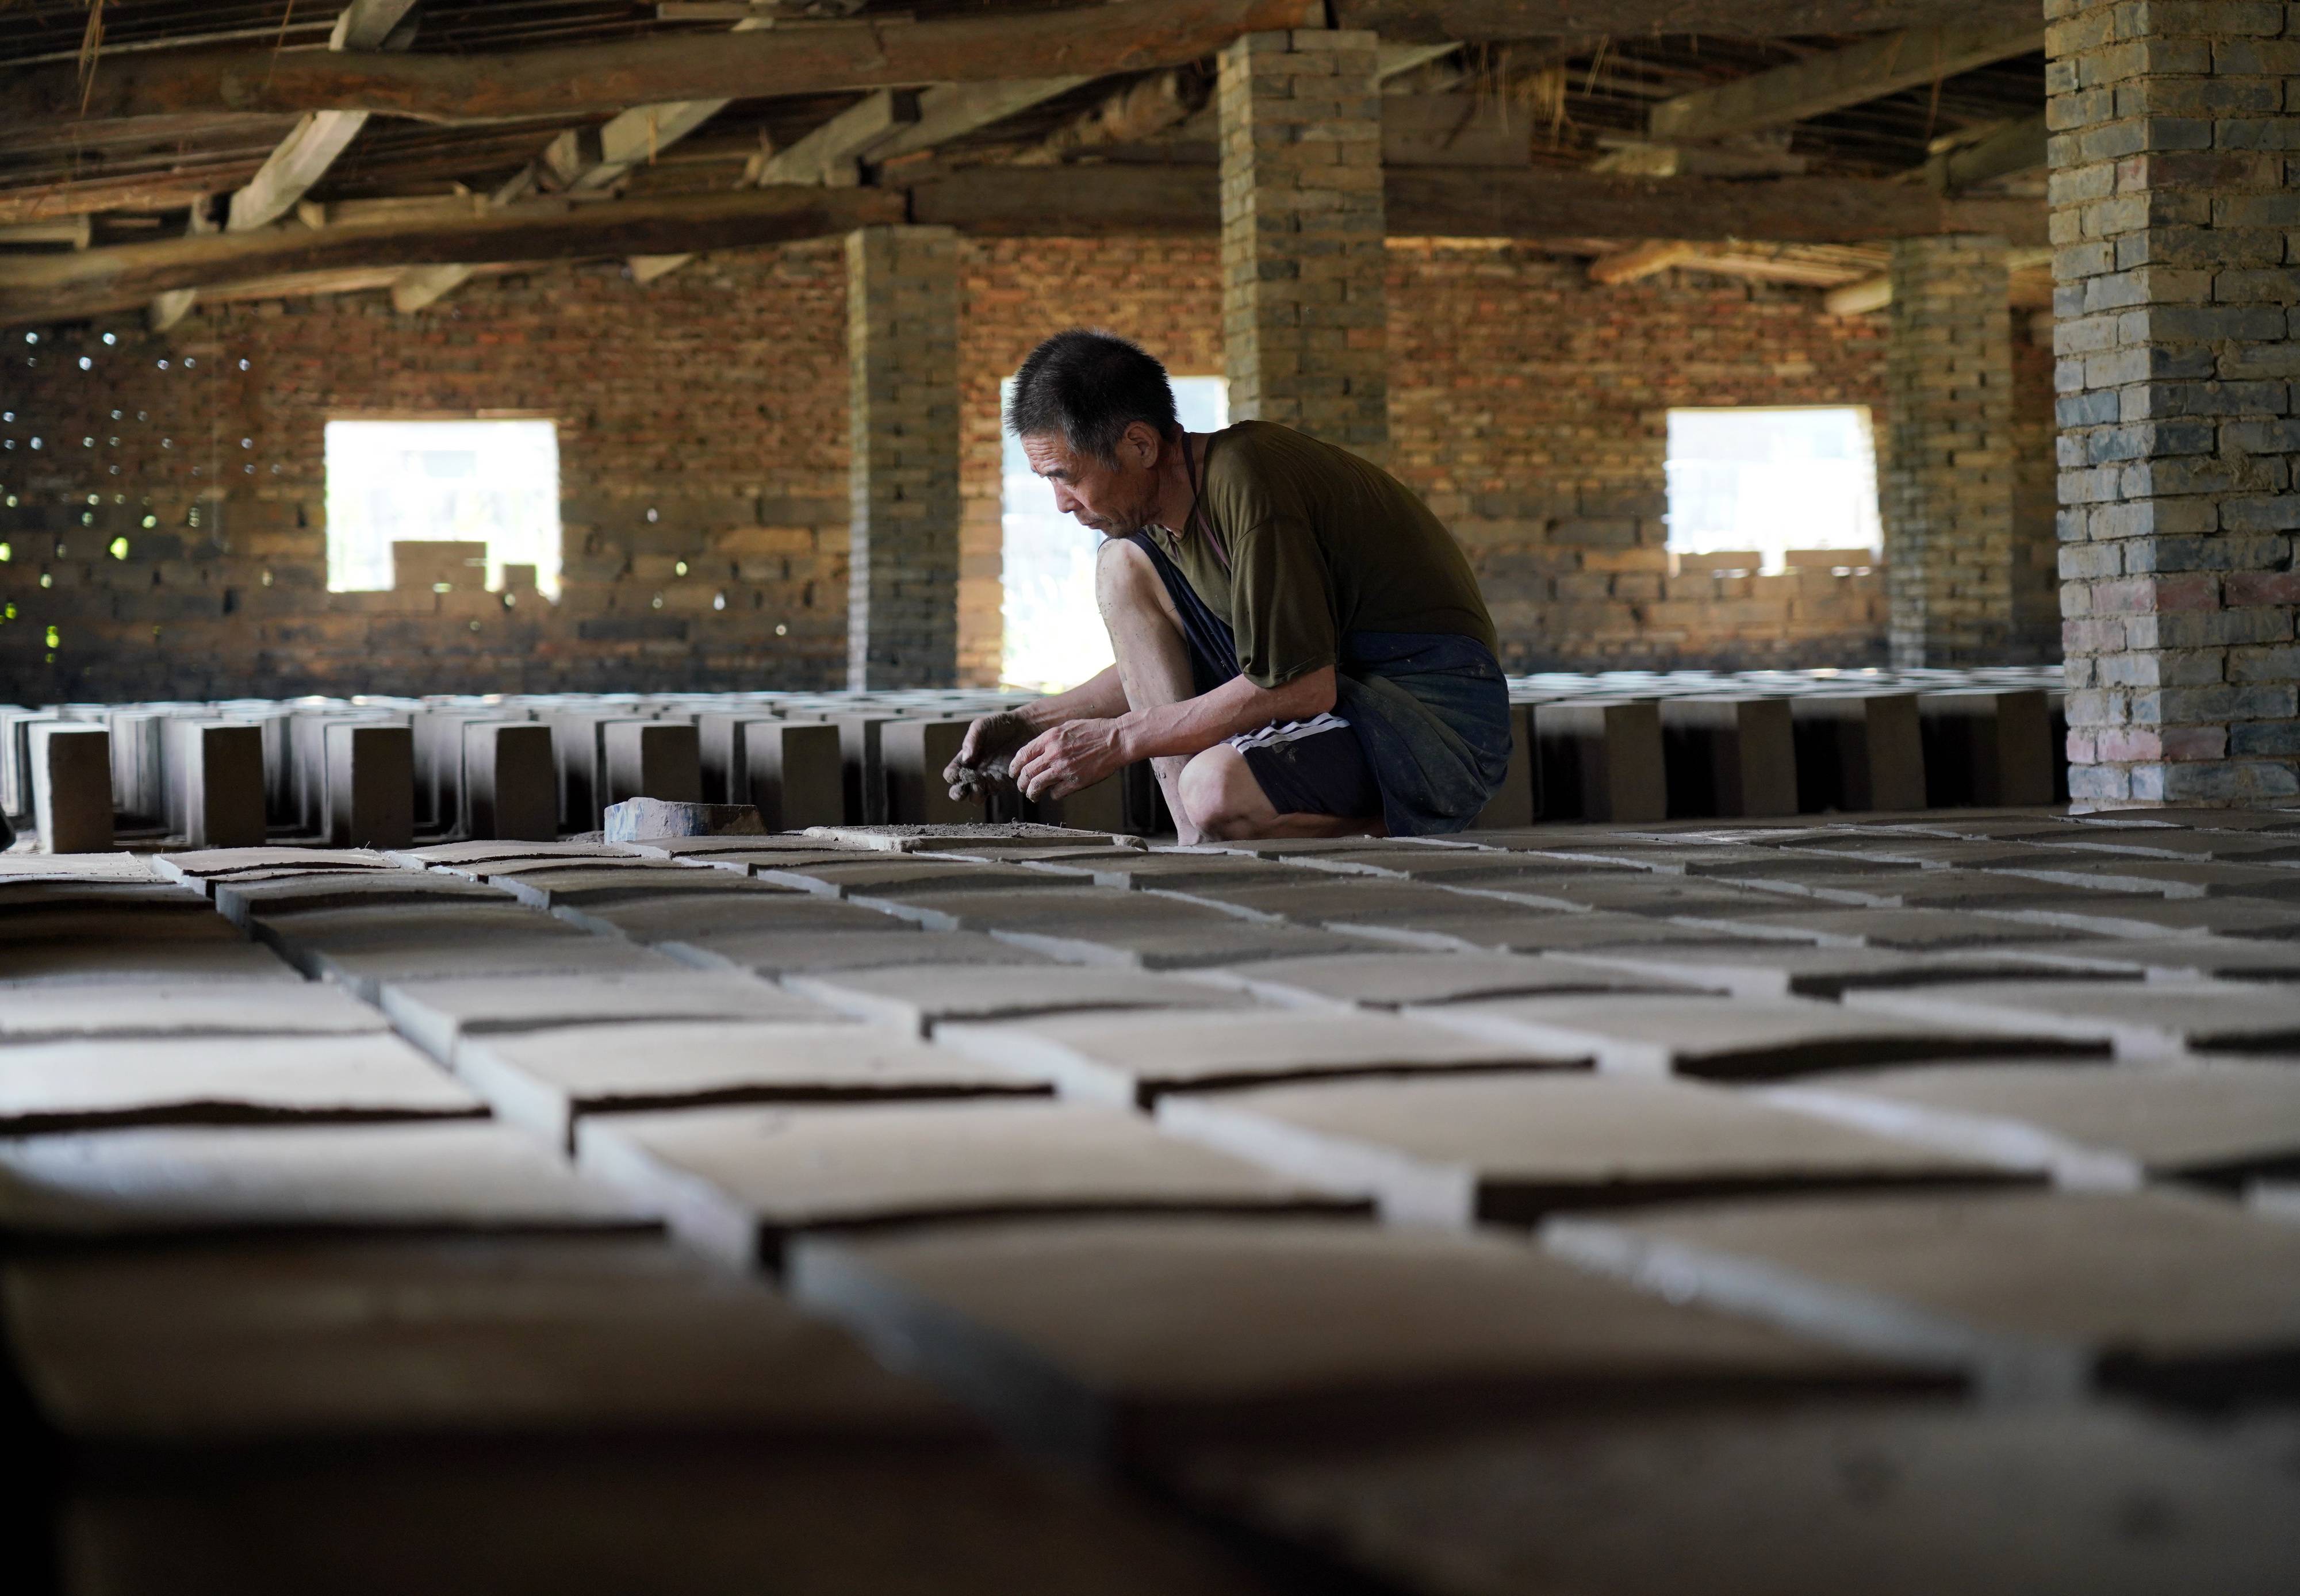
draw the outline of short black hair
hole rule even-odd
[[[1007,428],[1017,436],[1059,434],[1072,450],[1115,465],[1119,441],[1130,425],[1138,420],[1153,427],[1162,438],[1173,438],[1180,430],[1173,394],[1163,365],[1136,343],[1107,331],[1074,327],[1054,334],[1035,348],[1018,370],[1007,413]]]

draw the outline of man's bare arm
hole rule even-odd
[[[1144,758],[1194,755],[1232,736],[1276,722],[1305,719],[1331,709],[1336,702],[1336,674],[1329,666],[1271,688],[1261,688],[1241,676],[1206,694],[1174,703],[1104,718],[1081,718],[1062,722],[1037,736],[1015,757],[1012,769],[1017,785],[1032,799],[1057,799],[1099,781],[1123,766]]]
[[[1012,710],[979,718],[971,723],[958,755],[943,774],[954,798],[971,797],[987,775],[994,784],[1000,778],[996,768],[1001,756],[1011,753],[1051,727],[1081,719],[1100,719],[1124,714],[1128,703],[1117,668],[1112,665],[1084,684],[1063,694],[1030,702]]]

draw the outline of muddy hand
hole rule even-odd
[[[1017,713],[1004,711],[975,719],[969,727],[956,758],[946,769],[944,776],[954,801],[976,801],[1012,786],[1010,763],[1012,753],[1032,736],[1032,729]]]

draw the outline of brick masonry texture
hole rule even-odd
[[[705,258],[641,290],[610,265],[475,280],[438,311],[400,318],[380,295],[199,307],[174,336],[155,338],[126,316],[0,344],[3,453],[0,595],[18,614],[0,626],[0,700],[70,701],[371,692],[688,690],[829,687],[846,680],[848,428],[844,246],[838,240]],[[1613,289],[1588,284],[1582,262],[1521,245],[1393,240],[1386,252],[1390,466],[1429,501],[1471,551],[1514,669],[1858,665],[1885,661],[1882,578],[1811,568],[1775,578],[1672,574],[1663,542],[1665,411],[1675,404],[1868,403],[1888,444],[1882,317],[1829,318],[1815,292],[1674,271]],[[466,594],[327,594],[321,428],[330,415],[548,414],[559,420],[566,561],[559,604]],[[961,680],[992,680],[1000,653],[998,384],[1041,336],[1067,324],[1103,325],[1139,337],[1179,375],[1222,371],[1221,252],[1212,239],[960,239]],[[2013,339],[2020,537],[2029,567],[2053,559],[2050,354]],[[2060,623],[2053,589],[2042,579],[2024,589],[2047,635]]]
[[[2300,7],[2255,0],[2101,4],[2047,0],[2053,223],[2055,264],[2062,574],[2072,796],[2096,801],[2228,802],[2300,793],[2300,645],[2294,632],[2300,583],[2294,559],[2300,506],[2292,476],[2300,434],[2292,403],[2300,346]]]
[[[956,675],[960,523],[957,238],[946,227],[860,229],[847,237],[850,470],[848,686],[856,689],[951,686]]]
[[[700,263],[639,294],[614,265],[475,282],[471,295],[425,316],[396,316],[381,295],[203,307],[171,337],[153,337],[134,317],[6,340],[0,360],[12,451],[1,453],[0,538],[12,545],[0,586],[17,619],[0,626],[0,697],[114,699],[373,692],[603,690],[841,685],[846,669],[845,270],[833,241]],[[507,610],[495,594],[327,593],[322,427],[333,416],[490,413],[553,416],[559,422],[563,531],[562,594],[556,606],[527,596]]]
[[[1384,213],[1378,42],[1372,32],[1318,29],[1247,34],[1221,53],[1217,98],[1221,156],[1223,326],[1229,355],[1233,419],[1279,421],[1380,461],[1388,442]]]
[[[1892,658],[1902,668],[2032,661],[2036,653],[2021,649],[2014,588],[2029,573],[2013,557],[2015,501],[2012,343],[2005,245],[2001,239],[1956,237],[1900,241],[1893,246],[1886,377],[1892,424],[1880,484]]]

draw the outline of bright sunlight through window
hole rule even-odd
[[[555,599],[560,586],[561,525],[555,425],[548,420],[332,420],[324,433],[329,590],[383,590],[394,586],[394,541],[485,542],[487,547],[487,584],[500,590],[504,564],[532,564],[539,591]]]
[[[1112,662],[1113,656],[1096,603],[1094,573],[1100,536],[1056,509],[1052,488],[1031,471],[1016,438],[1004,435],[1003,506],[1004,649],[1001,676],[1004,682],[1047,691],[1065,690],[1088,679]],[[1218,431],[1228,420],[1227,380],[1220,377],[1178,377],[1171,378],[1181,426],[1193,432]],[[1002,417],[1012,392],[1012,379],[1001,387]]]
[[[1732,551],[1757,553],[1766,571],[1780,571],[1790,549],[1877,549],[1880,540],[1876,470],[1870,414],[1866,407],[1673,409],[1667,416],[1668,547],[1685,554]]]

